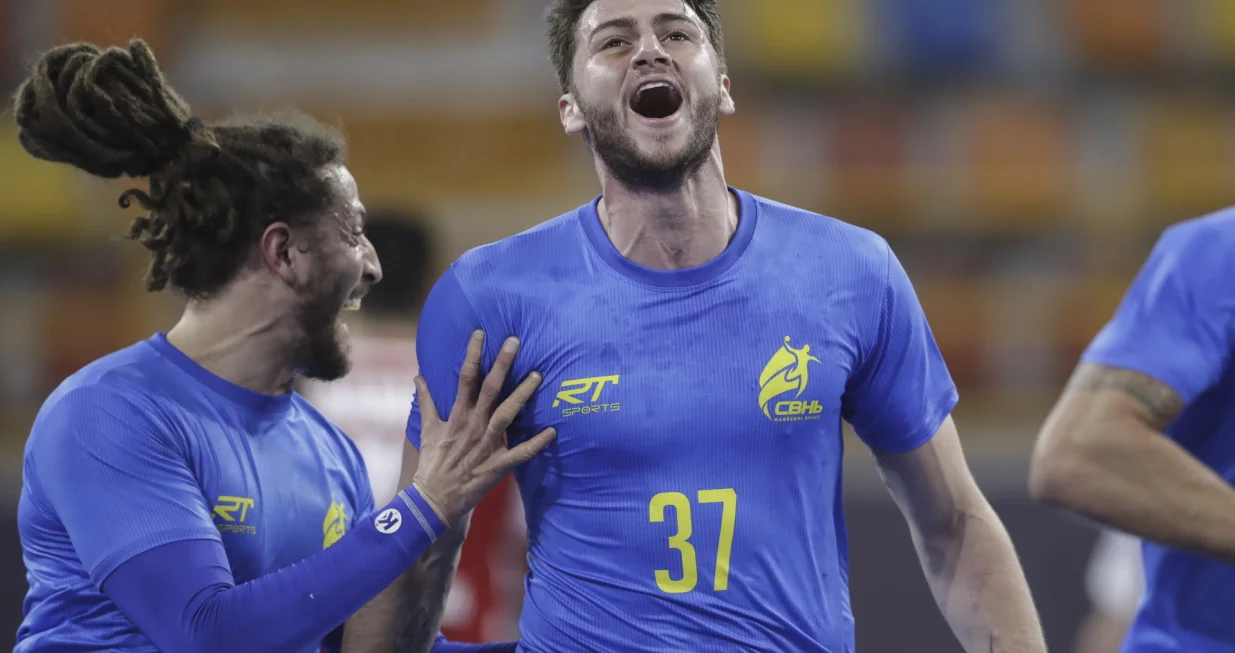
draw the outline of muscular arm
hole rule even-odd
[[[967,653],[1045,653],[1046,648],[1036,611],[1013,545],[1002,523],[977,486],[967,466],[953,422],[949,416],[929,442],[907,453],[876,452],[878,467],[888,489],[905,516],[925,574],[941,612]]]
[[[1038,500],[1068,508],[1145,539],[1235,563],[1235,490],[1212,470],[1162,433],[1185,406],[1180,396],[1167,385],[1145,374],[1088,362],[1079,367],[1041,430],[1031,463],[1030,492]]]

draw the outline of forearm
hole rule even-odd
[[[1030,488],[1036,499],[1049,503],[1064,506],[1141,538],[1235,563],[1235,488],[1169,438],[1132,419],[1103,424],[1106,433],[1062,439],[1036,453]]]
[[[462,545],[470,519],[470,515],[458,525],[448,530],[414,563],[379,595],[349,620],[344,632],[343,653],[424,653],[441,650],[435,644],[445,605],[457,566]]]
[[[192,652],[242,649],[265,650],[295,650],[313,646],[389,583],[428,547],[441,527],[434,517],[428,529],[421,528],[416,517],[432,511],[421,500],[397,498],[388,505],[402,514],[402,528],[383,533],[370,516],[357,522],[354,529],[331,547],[311,557],[253,581],[233,586],[224,548],[217,541],[201,540],[171,543],[145,553],[122,565],[104,582],[103,591],[160,649]]]
[[[948,527],[929,534],[914,533],[913,539],[927,579],[940,610],[967,653],[1045,653],[1046,649],[1037,613],[1026,581],[1010,538],[994,511],[984,501],[971,509],[962,511]]]
[[[463,543],[470,520],[470,514],[463,522],[449,531],[424,554],[399,581],[406,589],[404,593],[406,606],[400,623],[396,623],[394,653],[419,653],[430,650],[440,627],[447,599],[457,569]]]

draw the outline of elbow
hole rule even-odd
[[[1033,500],[1046,504],[1075,508],[1079,498],[1078,494],[1084,487],[1093,470],[1092,458],[1083,447],[1069,444],[1046,444],[1040,442],[1031,459],[1028,478],[1028,493]]]

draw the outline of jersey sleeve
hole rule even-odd
[[[456,396],[460,371],[465,359],[468,343],[473,332],[482,327],[480,319],[460,284],[453,265],[437,282],[426,299],[417,330],[416,346],[420,375],[424,377],[431,393],[437,410],[442,419],[447,419]],[[415,396],[406,430],[409,441],[419,450],[420,444],[420,396]],[[485,349],[488,353],[494,344],[486,339]]]
[[[865,352],[847,386],[841,413],[862,440],[873,449],[895,453],[910,451],[930,440],[956,404],[958,395],[913,287],[899,260],[885,244],[887,258],[886,279],[881,292],[881,309],[872,342]]]
[[[152,548],[177,541],[202,539],[221,541],[205,500],[184,455],[174,447],[172,437],[150,412],[120,391],[95,384],[74,389],[59,399],[35,424],[27,459],[44,502],[62,522],[85,569],[98,586],[122,563]]]
[[[1166,229],[1123,298],[1114,316],[1098,334],[1082,356],[1082,361],[1127,369],[1151,376],[1170,387],[1189,403],[1218,381],[1229,360],[1234,343],[1232,337],[1232,317],[1235,313],[1235,294],[1230,285],[1235,269],[1227,240],[1203,225],[1185,224]]]
[[[406,571],[446,528],[414,487],[400,492],[377,516],[361,519],[339,541],[305,559],[245,583],[235,586],[225,548],[220,541],[181,541],[154,547],[123,563],[104,582],[100,590],[161,650],[188,653],[214,653],[220,651],[300,651],[318,647],[351,616]]]

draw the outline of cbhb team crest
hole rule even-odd
[[[816,400],[808,402],[799,399],[809,386],[809,362],[820,363],[819,359],[810,355],[810,344],[797,349],[791,346],[791,336],[785,336],[783,344],[764,367],[759,379],[759,404],[765,416],[776,422],[785,422],[818,419],[823,411],[822,405]]]

